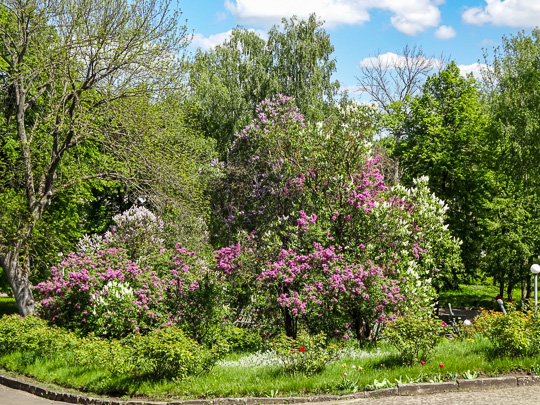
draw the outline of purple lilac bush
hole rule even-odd
[[[156,266],[142,267],[128,257],[126,250],[122,248],[110,247],[97,251],[95,255],[70,253],[58,266],[52,268],[50,280],[38,284],[35,288],[36,295],[39,300],[38,312],[40,316],[54,324],[86,334],[92,332],[100,336],[121,337],[134,333],[146,333],[173,325],[182,327],[190,335],[197,338],[206,331],[207,324],[212,322],[208,317],[211,311],[201,298],[201,294],[211,294],[201,269],[196,267],[197,259],[193,252],[188,252],[178,244],[173,252],[162,248],[155,259]]]
[[[446,206],[428,191],[426,179],[420,179],[413,189],[386,187],[377,157],[350,155],[349,150],[365,150],[364,139],[345,136],[342,124],[337,137],[335,132],[321,132],[321,127],[306,124],[288,97],[279,96],[273,100],[266,100],[260,105],[256,119],[239,134],[217,183],[226,198],[215,202],[219,214],[214,222],[215,240],[227,246],[216,252],[217,268],[227,282],[240,286],[244,296],[250,295],[251,308],[257,314],[263,327],[273,325],[285,330],[289,336],[296,336],[299,323],[313,331],[323,330],[346,339],[353,335],[359,338],[368,336],[373,326],[398,316],[405,309],[421,308],[434,304],[436,286],[440,286],[442,265],[459,268],[459,241],[452,238],[444,223]],[[333,145],[336,140],[347,145]]]

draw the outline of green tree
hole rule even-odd
[[[329,36],[322,27],[322,23],[313,13],[306,22],[295,17],[283,21],[283,26],[276,25],[269,32],[267,41],[260,38],[253,32],[239,27],[232,31],[231,38],[208,52],[198,51],[191,65],[190,76],[191,102],[196,112],[195,119],[200,122],[199,128],[210,137],[216,139],[219,152],[224,157],[233,140],[234,133],[240,130],[254,118],[256,105],[265,98],[269,98],[279,93],[294,97],[301,113],[309,120],[321,121],[330,112],[338,93],[339,83],[331,80],[331,76],[336,69],[335,60],[331,58],[334,48],[331,44]]]
[[[44,222],[55,199],[63,195],[70,199],[83,199],[90,194],[82,192],[88,184],[104,181],[120,181],[143,190],[150,188],[153,182],[149,173],[140,166],[153,167],[151,156],[130,154],[143,145],[148,150],[156,145],[148,144],[150,134],[167,134],[166,125],[158,125],[159,116],[144,129],[134,125],[136,116],[142,117],[141,100],[152,100],[156,104],[172,89],[180,87],[177,79],[181,68],[176,56],[186,44],[186,28],[178,24],[178,14],[167,0],[134,1],[112,0],[85,1],[81,0],[10,0],[3,2],[0,29],[0,75],[3,85],[1,93],[4,116],[0,132],[3,151],[1,170],[11,174],[3,180],[4,186],[0,197],[4,208],[0,221],[0,265],[7,276],[22,315],[34,313],[34,303],[29,278],[29,246],[33,235]]]
[[[487,120],[483,110],[478,86],[472,77],[466,78],[460,75],[459,69],[453,61],[439,73],[428,78],[424,84],[422,94],[414,98],[409,98],[406,106],[401,108],[403,121],[402,125],[404,136],[396,145],[395,154],[400,160],[403,171],[402,182],[407,185],[412,185],[413,179],[426,174],[429,178],[429,188],[449,206],[449,225],[454,234],[463,241],[463,260],[470,270],[476,270],[481,244],[481,235],[477,220],[482,214],[482,203],[486,198],[484,183],[485,169],[484,164]]]
[[[241,28],[232,29],[231,37],[213,50],[206,52],[198,50],[190,67],[190,86],[193,92],[190,100],[193,110],[193,117],[198,128],[207,135],[216,139],[220,153],[224,154],[232,141],[233,135],[236,131],[248,124],[253,117],[255,107],[260,101],[276,91],[269,80],[269,70],[271,63],[271,59],[266,49],[266,42],[251,31]]]
[[[487,229],[485,265],[499,281],[502,294],[506,285],[508,298],[512,299],[512,290],[516,284],[521,284],[523,299],[530,294],[531,275],[528,268],[540,253],[539,233],[540,169],[540,86],[540,30],[535,28],[529,36],[519,32],[516,36],[504,37],[502,45],[494,50],[492,60],[486,55],[486,62],[491,68],[483,72],[486,85],[486,97],[490,115],[489,135],[490,165],[493,174],[490,179],[491,201],[487,204],[488,212],[485,218],[485,225]]]
[[[278,81],[278,92],[295,98],[297,105],[308,121],[321,121],[330,111],[339,89],[339,82],[330,80],[336,69],[335,59],[331,59],[334,48],[330,41],[330,37],[322,27],[323,21],[317,19],[315,14],[311,14],[307,21],[299,20],[294,16],[290,20],[282,19],[283,28],[275,26],[269,31],[268,49],[272,57],[272,67],[271,71],[272,79]]]

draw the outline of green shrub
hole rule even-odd
[[[218,332],[222,332],[224,337],[230,346],[232,350],[245,351],[249,350],[254,351],[260,350],[262,347],[262,339],[258,332],[251,329],[240,328],[230,325],[222,331],[221,330]]]
[[[384,331],[384,336],[397,350],[401,358],[405,364],[410,365],[416,362],[427,361],[446,330],[446,325],[428,313],[421,313],[409,314],[398,317],[388,323]]]
[[[45,320],[32,316],[28,316],[24,318],[19,315],[15,314],[9,316],[5,316],[0,319],[0,353],[8,353],[16,350],[29,353],[34,353],[42,356],[57,353],[62,353],[77,347],[78,340],[75,335],[60,328],[48,326]]]
[[[75,333],[53,326],[48,326],[44,320],[30,316],[23,318],[17,315],[0,318],[0,355],[16,352],[20,353],[22,357],[34,359],[45,356],[56,356],[67,364],[83,366],[89,368],[99,368],[107,370],[116,375],[120,374],[151,379],[170,378],[182,379],[190,375],[198,375],[210,369],[228,350],[228,344],[215,343],[211,350],[188,337],[180,329],[172,327],[163,330],[153,331],[146,335],[135,334],[120,340],[109,340],[98,338],[91,334],[86,337],[79,337]]]
[[[207,371],[228,352],[229,347],[225,344],[215,344],[213,348],[209,349],[186,336],[180,329],[172,327],[162,330],[154,331],[146,335],[132,335],[122,340],[121,344],[124,350],[129,357],[130,361],[124,363],[118,371],[129,374],[136,374],[152,376],[154,378],[174,378],[181,379],[191,375],[198,375]]]
[[[289,374],[303,373],[309,375],[317,373],[323,370],[328,363],[336,359],[343,346],[342,344],[328,343],[326,336],[323,332],[317,335],[308,335],[307,333],[301,332],[295,340],[283,334],[279,335],[276,339],[271,342],[271,348],[275,351],[280,363]]]
[[[476,318],[475,322],[477,331],[489,339],[493,346],[493,349],[496,355],[506,355],[512,357],[530,355],[537,355],[540,351],[540,314],[536,311],[518,311],[513,304],[509,304],[506,315],[500,312],[484,311]]]

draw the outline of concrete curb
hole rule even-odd
[[[76,394],[53,391],[30,383],[17,380],[0,374],[0,384],[35,395],[42,398],[67,403],[90,405],[247,405],[270,404],[295,404],[346,401],[351,401],[355,399],[397,396],[403,396],[433,394],[454,391],[475,391],[535,385],[540,385],[540,376],[501,377],[487,378],[478,378],[469,380],[459,379],[454,381],[435,383],[417,383],[399,384],[395,387],[371,391],[364,391],[343,396],[329,395],[302,397],[259,398],[255,397],[239,398],[222,398],[165,402],[145,401],[124,401],[106,398],[97,398]]]

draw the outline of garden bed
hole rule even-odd
[[[20,352],[2,356],[0,360],[3,370],[32,377],[41,383],[53,384],[82,392],[90,396],[103,395],[126,399],[130,398],[160,400],[201,399],[227,397],[280,397],[320,395],[344,395],[360,391],[392,387],[399,383],[452,381],[461,378],[493,377],[503,375],[523,376],[539,370],[540,356],[525,358],[494,358],[487,355],[491,343],[485,339],[479,339],[443,341],[438,345],[431,361],[424,365],[418,364],[409,367],[403,364],[392,347],[383,344],[368,350],[348,349],[339,360],[328,365],[325,370],[312,376],[286,374],[278,365],[272,365],[272,357],[266,352],[258,353],[230,354],[207,374],[188,378],[182,381],[164,379],[153,381],[112,374],[104,369],[85,369],[81,367],[67,367],[57,358],[32,358]]]

